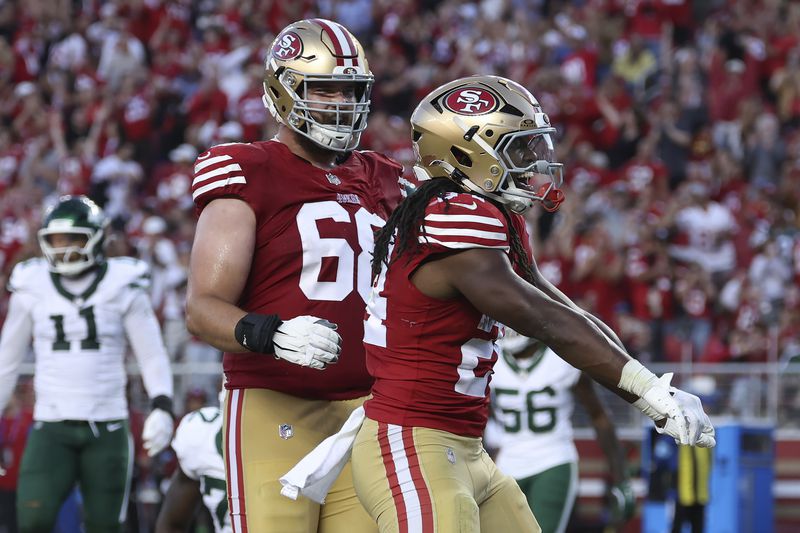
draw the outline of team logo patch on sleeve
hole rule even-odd
[[[444,97],[444,106],[451,111],[458,114],[471,116],[485,114],[493,111],[499,106],[499,99],[493,94],[487,90],[482,88],[469,86],[457,88]]]

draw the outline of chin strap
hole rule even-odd
[[[552,184],[543,184],[536,193],[542,198],[541,203],[544,209],[549,212],[556,212],[565,199],[565,195],[561,189],[554,187],[550,188]]]

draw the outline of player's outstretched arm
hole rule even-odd
[[[247,351],[271,354],[299,365],[322,369],[338,360],[341,338],[335,331],[335,325],[316,317],[306,316],[288,318],[275,315],[248,313],[236,305],[241,296],[250,271],[256,234],[256,217],[250,206],[239,199],[225,198],[212,201],[201,213],[197,226],[191,256],[186,311],[188,331],[221,350],[233,353]]]
[[[157,519],[155,533],[183,533],[187,531],[201,502],[200,481],[189,478],[178,465],[172,478]]]
[[[451,286],[455,294],[460,294],[467,298],[478,310],[524,335],[538,339],[552,349],[573,366],[589,373],[593,379],[614,390],[618,389],[623,368],[631,359],[623,350],[608,341],[603,333],[593,324],[572,308],[549,297],[543,292],[518,276],[513,270],[506,254],[499,250],[474,248],[432,261],[420,267],[414,277],[415,284],[429,276],[435,284]],[[627,391],[637,395],[636,391]]]
[[[711,428],[694,408],[686,413],[670,393],[669,383],[657,377],[615,344],[611,342],[597,326],[571,307],[556,301],[517,275],[513,270],[506,254],[496,249],[471,248],[422,265],[415,274],[413,281],[424,293],[440,297],[454,297],[461,294],[483,313],[527,336],[539,339],[573,366],[586,372],[594,379],[630,402],[631,395],[638,398],[638,407],[655,420],[668,419],[663,429],[682,444],[713,445],[713,437],[709,440],[701,437]]]
[[[625,351],[623,343],[612,329],[600,319],[582,308],[576,304],[565,294],[542,275],[534,261],[531,266],[535,277],[534,280],[536,286],[551,298],[568,306],[580,313],[600,328],[603,333],[613,342]]]
[[[600,319],[578,306],[573,301],[547,280],[543,276],[534,263],[532,269],[535,277],[534,281],[537,287],[550,297],[567,305],[581,314],[597,326],[606,336],[606,337],[624,351],[625,347],[614,331]],[[669,387],[669,392],[683,408],[688,408],[697,412],[697,407],[700,405],[698,415],[703,415],[696,421],[702,428],[702,432],[699,445],[708,446],[713,446],[714,438],[713,428],[707,416],[702,411],[699,399],[674,387]],[[631,395],[627,396],[620,394],[623,398],[632,403],[644,413],[656,422],[656,426],[660,432],[668,432],[665,428],[666,419],[661,412],[653,408],[644,398],[637,398]],[[689,420],[689,426],[695,421]]]

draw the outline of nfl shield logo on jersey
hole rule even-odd
[[[327,172],[326,177],[331,184],[336,185],[340,185],[342,180],[332,173],[328,173]]]
[[[283,439],[289,439],[293,437],[293,429],[292,425],[288,424],[279,424],[279,436]]]

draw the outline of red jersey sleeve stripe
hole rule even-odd
[[[461,237],[491,240],[506,241],[506,233],[502,232],[484,231],[484,230],[461,227],[440,227],[425,225],[424,229],[427,234],[443,237]]]
[[[232,184],[243,184],[247,183],[244,176],[232,176],[227,178],[215,181],[198,188],[193,192],[192,196],[193,200],[205,193],[212,190]]]
[[[207,159],[203,160],[199,162],[195,165],[194,170],[195,174],[210,166],[226,161],[233,159],[230,155],[221,155],[219,156],[211,157]]]
[[[242,168],[238,163],[234,163],[198,174],[197,173],[192,183],[192,187],[196,186],[200,183],[209,179],[226,174],[230,174],[237,171],[241,174]]]
[[[464,223],[483,224],[496,227],[502,227],[506,226],[503,222],[496,218],[477,215],[451,214],[434,214],[425,215],[425,220],[431,222],[456,223]]]
[[[509,251],[510,247],[508,243],[504,241],[493,241],[488,243],[484,243],[473,241],[468,241],[464,240],[460,241],[445,241],[439,240],[433,237],[420,235],[418,241],[422,244],[437,244],[447,248],[454,249],[482,248],[495,249],[499,249],[505,251]]]

